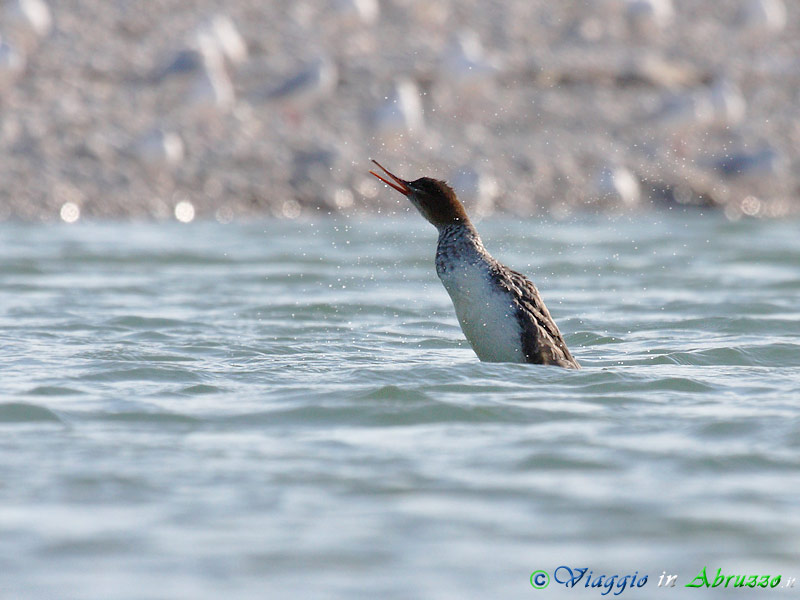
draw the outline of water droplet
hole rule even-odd
[[[175,205],[174,214],[177,220],[183,223],[190,223],[195,217],[195,209],[191,202],[184,200],[179,202]]]
[[[283,203],[282,208],[282,213],[285,218],[290,219],[295,219],[299,217],[302,210],[300,204],[295,200],[288,200]]]
[[[80,208],[76,203],[68,201],[64,203],[61,207],[60,212],[60,217],[64,222],[69,223],[74,223],[79,219],[80,215]]]

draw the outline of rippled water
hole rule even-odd
[[[678,587],[695,597],[729,597],[750,592],[682,589],[704,566],[732,573],[766,573],[800,577],[800,310],[800,239],[797,223],[729,222],[710,216],[649,214],[631,220],[599,218],[557,223],[494,221],[479,224],[487,247],[505,263],[532,276],[584,369],[578,372],[537,366],[479,363],[465,342],[432,264],[436,232],[416,216],[372,221],[268,222],[254,225],[0,225],[0,597],[23,598],[542,598],[528,581],[533,570],[586,565],[598,573],[649,574],[648,586],[622,595],[652,595],[661,571],[679,575]],[[547,596],[596,597],[600,591],[552,586]]]

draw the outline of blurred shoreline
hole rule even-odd
[[[549,215],[560,218],[582,211],[628,212],[652,206],[691,205],[719,209],[733,220],[742,216],[777,218],[800,213],[800,118],[800,6],[778,0],[669,1],[665,0],[598,0],[578,3],[449,1],[433,3],[410,0],[325,0],[261,3],[249,0],[146,3],[12,0],[0,5],[0,220],[177,219],[213,218],[223,223],[256,215],[295,218],[305,215],[370,212],[395,206],[397,200],[368,175],[371,157],[410,180],[425,175],[449,180],[473,214]]]

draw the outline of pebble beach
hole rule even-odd
[[[597,0],[579,3],[382,0],[321,0],[289,2],[103,2],[11,0],[0,7],[0,219],[39,221],[94,219],[207,220],[225,222],[259,216],[288,218],[398,210],[397,199],[368,174],[371,157],[410,180],[425,175],[449,180],[474,214],[563,217],[584,211],[626,212],[656,207],[694,206],[723,212],[729,218],[782,218],[800,210],[800,5],[780,0]]]

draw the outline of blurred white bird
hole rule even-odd
[[[206,114],[210,113],[225,112],[231,109],[235,103],[235,94],[232,84],[225,71],[216,71],[212,69],[204,69],[194,82],[187,99],[195,112]]]
[[[620,203],[627,207],[633,206],[639,203],[641,196],[641,189],[639,180],[631,171],[624,167],[618,165],[616,166],[608,166],[601,169],[596,178],[597,186],[597,197],[604,200]]]
[[[201,31],[196,34],[197,46],[200,52],[201,60],[200,68],[192,74],[192,78],[186,96],[187,107],[199,115],[209,115],[230,110],[235,102],[235,94],[233,86],[226,69],[223,56],[215,40],[207,32]]]
[[[661,108],[649,120],[658,126],[676,133],[697,127],[730,127],[738,124],[743,120],[746,110],[746,102],[738,86],[725,78],[718,78],[709,86],[705,86],[680,95],[671,94],[662,104]]]
[[[748,33],[759,36],[780,32],[786,27],[787,21],[787,14],[786,7],[783,0],[751,0],[740,10],[738,22],[741,28]]]
[[[378,108],[373,115],[374,126],[378,134],[385,138],[391,138],[401,136],[407,133],[415,134],[423,129],[423,109],[419,90],[414,82],[408,79],[402,78],[395,81],[393,91]]]
[[[474,31],[466,30],[460,32],[449,42],[442,57],[440,66],[442,78],[464,91],[475,90],[488,84],[499,71],[499,66],[495,60],[488,57],[485,53],[479,37]]]
[[[47,37],[52,29],[52,16],[48,5],[42,0],[12,0],[6,3],[4,18],[2,24],[4,30],[8,32],[8,37],[16,43],[24,52],[29,53],[37,46],[41,38]]]
[[[23,72],[26,64],[25,57],[22,53],[0,38],[0,94],[12,87]]]
[[[132,151],[141,164],[152,170],[169,169],[182,161],[184,157],[184,145],[182,139],[177,133],[155,129],[142,136],[132,147]]]
[[[161,83],[168,79],[196,75],[206,68],[220,69],[225,67],[224,63],[226,60],[229,66],[236,67],[246,60],[248,56],[247,46],[233,23],[227,16],[217,15],[196,29],[187,48],[181,49],[167,62],[156,69],[150,76],[154,83]]]
[[[159,84],[173,78],[179,78],[198,73],[203,67],[204,60],[202,52],[196,47],[180,49],[168,62],[158,67],[152,72],[151,77],[152,83]]]
[[[719,78],[713,82],[709,93],[709,97],[713,111],[713,125],[723,128],[738,125],[744,118],[747,106],[746,101],[739,87],[728,79],[724,78]]]
[[[204,26],[205,30],[216,44],[221,53],[231,67],[235,67],[246,61],[248,57],[248,52],[247,45],[232,19],[226,15],[222,14],[217,14],[211,18],[209,22]]]
[[[331,12],[336,20],[343,25],[353,27],[361,25],[369,25],[374,23],[378,18],[380,11],[378,0],[330,0],[330,6]]]
[[[709,123],[713,120],[714,112],[709,95],[700,93],[691,92],[680,94],[670,94],[663,100],[659,109],[649,117],[648,121],[650,125],[666,130],[672,133],[678,133],[695,127]]]
[[[179,51],[168,64],[156,70],[151,76],[153,83],[167,85],[174,89],[173,102],[181,103],[180,110],[188,110],[202,117],[212,115],[230,110],[235,103],[235,91],[227,70],[224,57],[217,40],[205,27],[201,27],[195,33],[190,47]]]
[[[459,196],[478,218],[488,216],[494,212],[496,199],[500,194],[500,187],[497,179],[488,173],[469,166],[464,166],[454,171],[448,182],[458,191]]]
[[[671,0],[626,0],[625,6],[626,16],[630,25],[641,32],[646,33],[660,30],[670,25],[674,19],[675,11]]]
[[[338,70],[334,62],[326,56],[321,56],[312,62],[304,65],[299,71],[272,87],[256,92],[255,97],[256,101],[263,101],[276,104],[284,110],[290,121],[297,125],[305,112],[320,100],[328,96],[335,89],[338,82]]]
[[[789,161],[772,147],[766,147],[754,152],[742,152],[729,154],[715,161],[712,166],[726,178],[761,177],[769,177],[783,174],[789,167]]]

